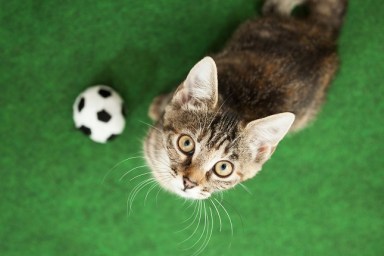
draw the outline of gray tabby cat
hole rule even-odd
[[[302,129],[314,118],[324,99],[326,91],[338,67],[338,59],[336,51],[336,41],[344,16],[347,0],[266,0],[263,9],[263,17],[250,20],[241,25],[221,52],[213,57],[205,57],[192,68],[187,77],[173,93],[155,98],[148,113],[155,124],[149,131],[144,143],[145,156],[155,178],[163,188],[185,198],[196,199],[205,199],[215,192],[232,188],[237,184],[253,177],[260,171],[264,163],[269,159],[279,143],[287,133]],[[307,17],[296,18],[291,16],[292,8],[299,4],[304,4],[308,10]]]

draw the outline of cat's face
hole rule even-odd
[[[152,111],[157,112],[151,115],[156,122],[155,126],[151,128],[144,143],[145,156],[154,176],[163,188],[183,197],[193,199],[207,199],[212,193],[232,188],[237,184],[254,176],[269,158],[280,140],[284,137],[294,120],[294,115],[289,113],[283,113],[247,123],[241,120],[239,116],[227,108],[219,98],[217,80],[216,66],[212,58],[205,58],[194,66],[186,79],[166,103],[161,102],[152,106]]]

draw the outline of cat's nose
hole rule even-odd
[[[184,190],[193,188],[193,187],[197,186],[197,183],[192,181],[187,177],[183,177],[183,180]]]

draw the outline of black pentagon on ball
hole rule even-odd
[[[85,126],[81,126],[80,128],[79,126],[79,130],[83,132],[84,134],[88,136],[91,135],[91,129]]]
[[[101,88],[103,89],[99,89],[98,93],[104,98],[108,98],[107,97],[111,96],[112,92],[106,89]]]
[[[117,136],[118,135],[113,134],[109,136],[107,140],[107,141],[111,141],[115,139]]]
[[[125,116],[126,118],[126,114],[124,104],[122,104],[122,108],[121,112],[124,118]]]
[[[98,121],[99,120],[103,122],[108,122],[111,118],[112,117],[109,113],[104,110],[100,110],[102,111],[97,112]]]
[[[85,101],[84,97],[82,97],[79,102],[78,105],[78,111],[81,112],[81,111],[84,107],[85,105]]]

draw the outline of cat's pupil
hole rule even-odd
[[[226,164],[222,164],[221,166],[221,170],[224,171],[226,168]]]
[[[188,147],[190,144],[190,142],[191,141],[187,140],[184,142],[184,146]]]

